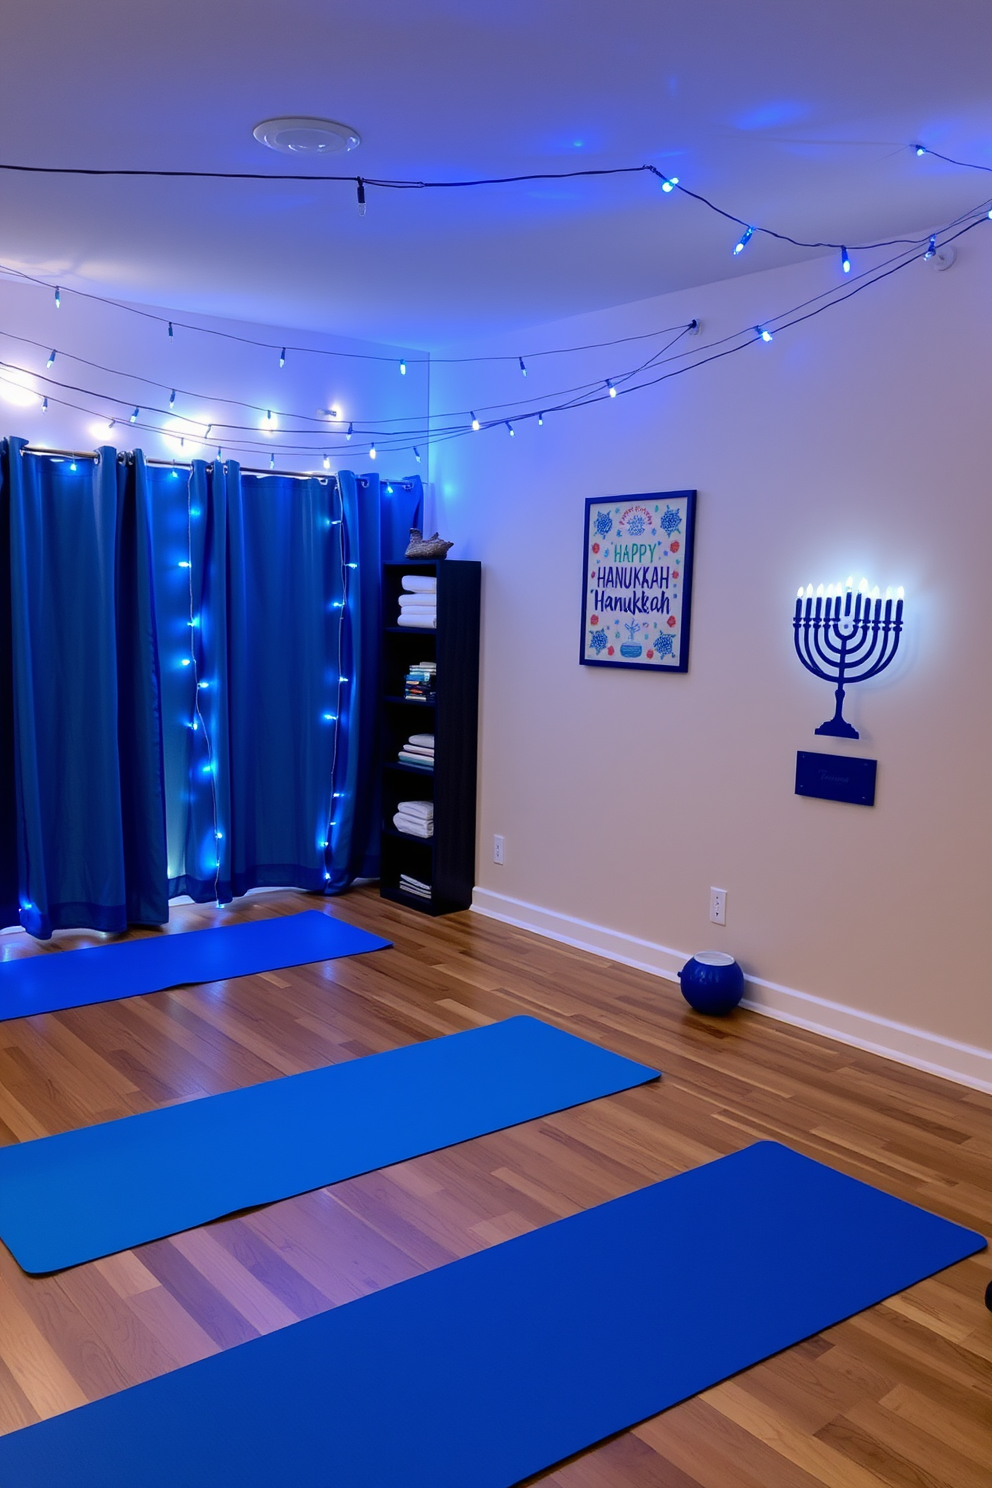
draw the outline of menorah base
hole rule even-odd
[[[835,717],[814,730],[815,734],[856,739],[860,737],[859,732],[841,717]]]

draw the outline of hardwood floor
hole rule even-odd
[[[967,1226],[992,1235],[992,1098],[745,1012],[716,1023],[690,1014],[673,984],[468,913],[433,921],[360,889],[328,904],[328,911],[393,939],[393,950],[0,1024],[0,1141],[18,1141],[145,1110],[527,1012],[664,1070],[663,1081],[47,1278],[28,1278],[0,1245],[0,1432],[76,1406],[769,1136]],[[566,1488],[987,1488],[992,1475],[992,1317],[982,1303],[992,1264],[987,1251],[531,1481]],[[314,907],[310,896],[287,893],[250,898],[235,910],[185,906],[173,912],[173,931]],[[728,1308],[747,1275],[730,1252],[724,1277]],[[38,953],[19,932],[0,938],[3,956]],[[92,943],[96,936],[59,936],[59,946]]]

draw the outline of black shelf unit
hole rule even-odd
[[[470,907],[476,866],[475,862],[481,564],[475,561],[445,560],[389,562],[383,565],[381,708],[381,896],[432,915],[442,915]],[[404,573],[437,578],[437,625],[435,630],[396,625]],[[421,839],[401,833],[392,825],[397,803],[404,798],[434,801],[434,837]],[[410,665],[427,659],[436,661],[436,690],[433,702],[409,701],[403,697],[403,679]],[[434,733],[435,755],[433,771],[398,763],[397,754],[410,735],[417,732]],[[400,873],[408,873],[433,887],[430,900],[406,893],[399,886]]]

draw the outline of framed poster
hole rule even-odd
[[[691,490],[591,499],[586,500],[582,621],[580,664],[625,667],[682,673],[687,671],[696,492]]]

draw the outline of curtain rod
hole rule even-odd
[[[29,444],[22,447],[21,454],[31,454],[78,460],[88,460],[97,461],[100,457],[98,451],[77,451],[44,447],[36,447]],[[324,480],[333,478],[333,476],[312,476],[305,473],[247,467],[241,466],[242,472],[263,475],[273,475],[301,479],[317,478]],[[148,465],[188,470],[192,468],[192,462],[182,462],[146,457],[144,462]],[[118,452],[117,458],[120,463],[127,462],[128,456],[126,452]]]
[[[100,457],[98,451],[77,451],[33,446],[29,444],[22,447],[20,453],[47,456],[66,459],[98,461]],[[336,479],[335,474],[321,475],[240,466],[242,473],[264,476],[271,475],[304,480],[314,478],[324,481]],[[146,465],[188,470],[192,468],[192,462],[181,462],[145,456]],[[380,477],[382,484],[408,491],[414,489],[410,481],[390,480]],[[368,486],[370,478],[364,476],[355,478],[360,486]],[[117,452],[117,461],[124,463],[129,457],[126,452]],[[207,464],[216,463],[207,460]]]

